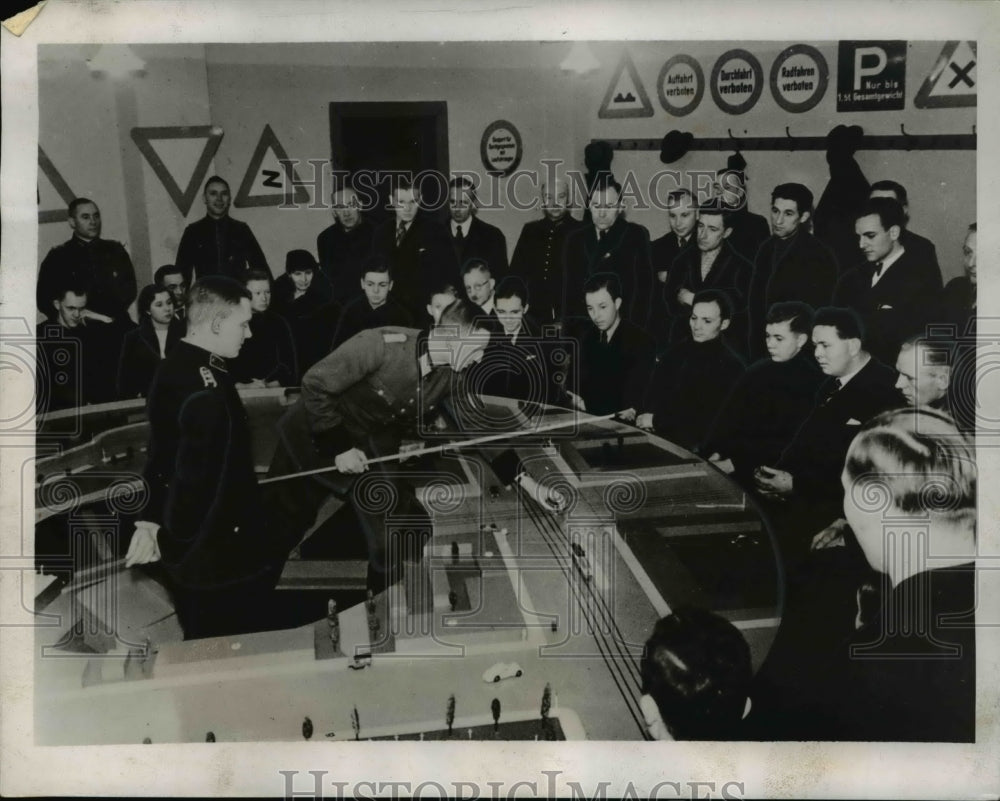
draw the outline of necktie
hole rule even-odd
[[[605,240],[606,232],[605,230],[600,230],[599,233],[599,243],[603,244]]]
[[[460,246],[464,239],[463,230],[460,225],[456,227],[454,237],[455,241]]]
[[[876,262],[874,266],[873,279],[879,277],[883,269],[884,262],[880,260]]]
[[[605,346],[608,344],[608,335],[606,331],[601,332],[600,340],[601,344]]]
[[[843,385],[840,379],[838,377],[832,385],[828,391],[822,402],[823,406],[831,399],[834,394],[841,389]]]
[[[397,227],[396,236],[396,246],[399,247],[406,233],[406,226],[404,222],[399,222]]]

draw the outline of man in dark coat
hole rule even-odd
[[[684,448],[700,452],[715,417],[745,368],[744,361],[723,341],[722,332],[729,326],[732,315],[727,294],[717,289],[706,289],[694,296],[690,320],[691,340],[676,343],[663,354],[654,371],[636,424]]]
[[[459,286],[458,264],[446,231],[439,225],[419,214],[420,196],[418,186],[402,182],[393,188],[392,196],[395,215],[375,231],[372,253],[387,262],[392,271],[396,298],[409,312],[417,320],[423,310],[432,287],[448,282]]]
[[[891,364],[895,359],[901,342],[910,335],[921,333],[927,324],[938,320],[942,285],[940,269],[934,264],[920,261],[918,256],[905,249],[900,241],[904,219],[902,207],[891,198],[873,198],[857,214],[855,228],[865,260],[864,264],[846,272],[837,284],[833,301],[838,305],[853,308],[861,315],[868,333],[871,353],[880,360]]]
[[[472,181],[466,176],[453,178],[449,184],[449,207],[451,219],[448,225],[448,232],[459,270],[469,261],[473,259],[485,261],[495,279],[506,275],[508,266],[506,238],[500,229],[478,219],[479,202]]]
[[[291,328],[283,317],[270,309],[271,287],[271,275],[262,271],[252,271],[246,275],[245,284],[251,295],[252,316],[249,325],[249,334],[238,355],[231,360],[229,368],[237,389],[296,386],[298,377],[297,358]]]
[[[368,458],[398,453],[405,436],[422,436],[431,431],[445,399],[463,394],[462,371],[480,359],[490,334],[474,325],[478,310],[466,300],[456,300],[442,312],[440,324],[426,336],[416,329],[391,327],[362,331],[312,367],[302,379],[302,397],[279,422],[279,444],[271,468],[272,476],[322,467],[337,467],[334,471],[279,484],[274,500],[288,529],[301,535],[313,524],[317,511],[330,494],[352,502],[367,539],[369,562],[369,588],[378,591],[399,579],[400,566],[391,548],[386,516],[405,515],[410,530],[430,531],[430,522],[397,463],[382,463],[371,478],[359,475],[369,470]],[[366,488],[383,482],[392,484],[393,508],[365,503]],[[419,542],[403,554],[409,561],[419,561]],[[425,523],[413,523],[414,516]]]
[[[394,282],[392,272],[388,265],[378,257],[372,257],[362,269],[360,283],[362,294],[349,301],[343,308],[328,352],[331,352],[356,334],[363,330],[391,326],[409,327],[415,325],[415,320],[409,309],[397,301],[394,292]]]
[[[543,218],[525,224],[515,246],[510,265],[510,274],[517,276],[525,282],[532,304],[534,318],[543,324],[557,322],[563,319],[563,251],[569,234],[581,227],[581,223],[571,216],[568,184],[561,180],[553,180],[550,185],[543,185],[541,194]]]
[[[240,281],[244,280],[247,272],[252,269],[270,272],[266,259],[251,229],[246,223],[232,219],[229,215],[231,200],[229,184],[219,176],[213,176],[206,182],[203,195],[206,211],[205,217],[187,226],[184,231],[178,249],[174,265],[183,270],[188,283],[206,275],[225,275]]]
[[[577,331],[586,330],[583,286],[595,273],[613,273],[618,276],[625,304],[621,310],[621,316],[639,329],[648,330],[654,281],[651,259],[649,234],[645,227],[626,221],[622,215],[621,187],[611,175],[605,174],[596,181],[588,203],[593,223],[572,233],[567,239],[565,253],[564,315],[571,320],[575,318]]]
[[[696,246],[696,227],[698,212],[693,196],[687,188],[669,192],[667,199],[668,219],[670,230],[665,234],[651,243],[651,261],[658,282],[655,286],[657,295],[653,303],[651,327],[658,349],[662,350],[671,340],[672,327],[674,322],[666,295],[667,285],[673,276],[672,267],[679,254],[687,248]],[[683,323],[686,330],[687,321],[685,316]]]
[[[70,240],[50,250],[40,267],[36,289],[36,307],[51,320],[56,321],[53,304],[60,289],[70,283],[87,287],[87,309],[109,317],[120,323],[128,323],[128,309],[137,296],[136,276],[132,262],[125,248],[118,242],[101,238],[102,224],[100,210],[94,202],[87,198],[77,198],[70,203],[68,209],[68,223],[74,234]]]
[[[294,539],[288,537],[283,526],[274,525],[258,489],[248,417],[229,374],[227,361],[236,357],[247,334],[251,315],[249,292],[241,284],[221,276],[208,276],[191,287],[187,334],[165,359],[154,380],[148,403],[149,443],[144,477],[149,493],[127,553],[126,565],[162,560],[185,639],[234,634],[273,627],[276,609],[273,589]],[[293,625],[288,619],[277,625]]]
[[[932,265],[940,271],[935,245],[928,239],[908,229],[909,219],[908,194],[904,186],[895,181],[887,180],[882,180],[872,183],[868,199],[883,197],[894,199],[899,203],[903,210],[903,224],[900,235],[900,242],[903,248],[909,251],[920,263]]]
[[[332,198],[335,223],[324,229],[317,237],[317,251],[320,269],[331,285],[334,299],[342,305],[358,295],[358,283],[363,265],[372,252],[375,227],[364,218],[356,192],[350,187],[337,191]]]
[[[812,213],[813,197],[809,189],[800,184],[788,183],[777,186],[772,193],[772,205],[771,212],[773,235],[762,245],[755,258],[748,305],[751,358],[755,360],[765,355],[764,343],[758,332],[763,331],[766,310],[775,303],[796,300],[817,308],[829,304],[837,281],[838,269],[833,253],[808,231],[807,224]]]
[[[670,342],[677,342],[690,338],[691,301],[700,290],[712,288],[726,292],[732,312],[731,322],[723,336],[727,343],[744,359],[747,354],[748,329],[747,316],[747,299],[753,266],[729,246],[728,239],[731,234],[732,215],[716,204],[698,209],[696,247],[684,250],[675,260],[664,291],[664,299],[669,312],[671,325]]]
[[[717,172],[716,195],[722,201],[723,205],[733,211],[732,230],[730,237],[730,246],[739,254],[753,264],[759,249],[768,238],[771,232],[765,217],[751,212],[748,205],[747,178],[745,171],[746,163],[741,154],[737,153],[727,159],[727,167]]]
[[[574,388],[567,393],[573,406],[592,415],[620,413],[623,419],[632,420],[640,408],[654,364],[655,352],[652,338],[621,314],[624,303],[617,274],[611,273],[597,273],[589,278],[582,289],[586,308],[592,324],[582,338],[578,368],[572,368],[568,385]]]
[[[813,356],[810,340],[812,329],[813,310],[804,303],[791,301],[771,306],[766,321],[766,344],[769,356],[751,365],[739,380],[717,415],[703,448],[727,472],[731,472],[745,486],[752,486],[753,470],[760,464],[775,464],[813,408],[817,391],[824,378]]]

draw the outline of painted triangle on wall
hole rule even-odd
[[[38,192],[39,204],[41,206],[42,184],[41,180],[43,176],[54,191],[63,200],[65,205],[61,208],[44,210],[40,208],[38,212],[38,223],[65,222],[67,218],[67,208],[70,202],[74,199],[75,195],[63,177],[53,164],[40,145],[38,151],[38,164],[40,172]],[[55,200],[51,192],[46,191],[46,203],[51,202]]]
[[[938,59],[914,99],[914,105],[919,108],[941,108],[972,107],[977,105],[977,48],[975,42],[963,41],[949,41],[945,45]]]
[[[222,139],[224,132],[220,126],[175,126],[171,127],[136,127],[131,129],[131,137],[183,216],[187,216]],[[157,141],[184,140],[204,139],[201,154],[186,180],[184,189],[173,171],[183,169],[182,164],[187,159],[176,159],[176,148],[166,147],[164,152],[169,153],[171,164],[169,168],[153,143]]]
[[[291,196],[296,204],[305,204],[309,202],[309,195],[292,165],[288,163],[289,158],[270,125],[266,124],[254,151],[234,201],[235,207],[246,207],[280,205],[285,201],[285,186],[289,181],[294,188]]]
[[[598,118],[605,119],[643,117],[654,116],[654,110],[633,62],[626,52],[614,72],[598,114]]]

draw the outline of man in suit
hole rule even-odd
[[[654,371],[636,424],[690,450],[701,451],[714,418],[746,367],[743,361],[725,342],[721,333],[730,326],[732,314],[728,296],[719,289],[704,289],[694,295],[689,322],[692,339],[674,344],[663,354]]]
[[[167,288],[172,296],[175,318],[184,321],[186,317],[186,300],[188,285],[182,270],[171,264],[160,266],[154,273],[154,284]]]
[[[317,237],[317,250],[320,269],[331,284],[334,299],[343,304],[358,294],[358,283],[363,265],[371,253],[373,245],[374,227],[364,218],[356,192],[350,186],[335,192],[332,197],[333,211],[335,222],[323,230]]]
[[[625,420],[633,420],[642,403],[653,367],[655,355],[653,341],[643,330],[622,315],[623,300],[620,281],[615,273],[597,273],[588,278],[582,289],[591,326],[581,339],[579,366],[569,384],[577,389],[567,393],[573,407],[594,415],[617,413]]]
[[[697,221],[697,208],[691,192],[687,189],[679,189],[669,193],[667,197],[667,207],[669,231],[651,243],[651,259],[658,283],[656,287],[658,297],[654,299],[653,308],[652,332],[660,350],[670,341],[673,322],[670,309],[671,305],[666,296],[667,289],[666,285],[672,277],[672,267],[679,254],[687,248],[696,244],[695,229]],[[686,328],[686,317],[683,323]]]
[[[392,272],[396,298],[416,320],[424,307],[431,288],[445,281],[459,284],[457,261],[445,229],[420,215],[420,195],[418,186],[401,180],[392,190],[394,217],[376,229],[372,253],[387,262]]]
[[[922,263],[929,264],[940,270],[936,252],[936,248],[930,240],[908,229],[909,218],[908,195],[905,187],[897,182],[889,180],[881,180],[873,183],[870,189],[869,198],[885,197],[896,200],[902,207],[904,220],[900,236],[900,244]]]
[[[541,188],[541,198],[543,218],[525,224],[517,241],[510,264],[510,274],[518,276],[526,284],[528,293],[532,299],[533,317],[544,324],[561,321],[563,316],[563,251],[569,234],[581,227],[581,223],[570,214],[569,184],[562,180],[555,180],[548,184],[543,184]]]
[[[741,154],[737,153],[729,157],[726,168],[718,171],[715,187],[715,194],[725,207],[734,212],[732,233],[730,237],[730,245],[738,253],[752,263],[759,249],[768,238],[770,233],[767,220],[762,216],[751,212],[748,203],[746,163]]]
[[[270,272],[266,259],[251,229],[246,223],[232,219],[229,215],[231,202],[231,193],[228,183],[219,176],[211,176],[205,184],[203,198],[206,209],[206,217],[187,226],[182,235],[174,265],[182,270],[188,282],[207,275],[226,275],[242,282],[250,269]]]
[[[746,314],[747,298],[753,266],[730,247],[728,240],[732,231],[732,214],[716,204],[699,208],[696,226],[696,247],[684,250],[676,257],[664,291],[664,298],[670,315],[671,325],[670,342],[677,342],[690,337],[691,306],[694,296],[703,289],[713,288],[721,290],[727,294],[732,312],[731,322],[724,335],[727,342],[741,357],[746,358],[748,333]]]
[[[486,223],[478,218],[479,203],[472,180],[466,176],[452,178],[449,184],[449,207],[451,219],[449,226],[449,233],[456,261],[460,269],[472,258],[484,261],[495,278],[501,277],[507,273],[508,267],[507,249],[505,236],[500,229]]]
[[[839,516],[843,498],[840,476],[848,446],[863,424],[880,412],[903,405],[903,398],[895,387],[896,375],[894,370],[876,359],[865,348],[863,323],[852,309],[825,307],[816,312],[812,335],[816,360],[827,379],[820,386],[813,409],[775,465],[761,464],[755,472],[755,486],[772,515],[777,537],[787,565],[792,573],[807,553],[813,535]]]
[[[343,308],[329,352],[335,349],[362,330],[390,326],[411,326],[415,323],[410,311],[395,299],[393,275],[390,267],[380,257],[371,257],[363,268],[360,282],[362,294],[352,300]]]
[[[871,354],[888,364],[894,362],[901,343],[908,336],[922,332],[927,324],[937,319],[942,289],[941,273],[936,264],[920,261],[919,256],[905,249],[901,242],[905,214],[899,203],[889,198],[873,198],[857,213],[855,228],[865,260],[864,264],[846,272],[837,284],[833,301],[838,305],[853,308],[861,315],[869,334]]]
[[[640,329],[646,330],[649,324],[654,281],[651,259],[649,234],[645,227],[624,220],[620,185],[610,174],[604,173],[595,182],[588,202],[592,223],[572,233],[567,240],[565,252],[564,312],[567,318],[576,320],[572,334],[587,330],[586,323],[581,324],[585,310],[583,302],[586,294],[584,287],[590,277],[598,273],[614,273],[618,278],[625,304],[621,309],[621,316]]]
[[[50,250],[40,267],[36,289],[36,301],[38,310],[51,320],[55,321],[53,302],[60,290],[69,282],[88,286],[88,310],[110,317],[123,325],[129,321],[129,307],[137,297],[137,285],[134,267],[125,248],[118,242],[101,238],[102,224],[100,209],[90,198],[76,198],[68,206],[68,222],[73,234],[68,241]]]
[[[808,231],[808,225],[813,209],[813,195],[807,187],[796,183],[787,183],[776,186],[772,193],[771,219],[773,234],[761,247],[755,258],[748,305],[749,330],[756,333],[763,330],[766,310],[775,303],[787,301],[802,301],[815,308],[823,307],[830,302],[837,281],[838,267],[831,251]],[[749,344],[751,358],[755,360],[765,355],[763,339],[752,335]]]

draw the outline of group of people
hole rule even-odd
[[[964,274],[944,287],[934,245],[908,229],[906,190],[894,181],[878,181],[853,214],[857,263],[843,264],[811,229],[813,195],[803,184],[779,183],[771,194],[770,224],[747,208],[745,174],[726,168],[710,203],[698,203],[688,189],[670,193],[667,234],[652,242],[645,227],[625,220],[621,185],[605,171],[589,185],[584,221],[570,215],[569,186],[557,181],[542,189],[542,219],[525,224],[508,263],[505,236],[478,218],[475,188],[466,178],[451,181],[447,225],[421,212],[419,187],[401,182],[392,188],[393,218],[379,227],[369,223],[352,188],[333,195],[334,223],[317,238],[318,261],[304,248],[288,252],[284,275],[274,279],[250,227],[229,217],[229,186],[216,176],[205,185],[206,217],[185,229],[175,263],[158,269],[153,284],[138,292],[138,327],[130,327],[129,308],[137,294],[134,271],[122,246],[100,239],[100,214],[92,200],[76,200],[68,211],[74,239],[48,254],[39,273],[38,308],[51,317],[39,333],[39,352],[68,339],[79,342],[83,367],[78,397],[57,398],[64,385],[38,392],[52,408],[111,399],[103,361],[114,351],[116,397],[148,396],[151,436],[147,476],[152,495],[130,545],[129,563],[163,560],[188,638],[261,626],[260,608],[287,555],[329,494],[349,501],[373,457],[398,451],[406,435],[433,430],[447,400],[477,393],[566,406],[597,415],[610,414],[699,454],[743,484],[770,523],[788,587],[786,631],[797,632],[820,611],[843,620],[812,654],[869,630],[903,586],[928,572],[879,561],[879,526],[857,510],[858,485],[874,471],[903,466],[912,474],[890,484],[892,508],[908,515],[929,513],[915,477],[956,469],[962,507],[936,529],[964,560],[934,587],[951,587],[943,607],[954,612],[971,586],[969,541],[974,543],[974,475],[963,469],[974,412],[973,383],[955,382],[964,336],[975,331],[976,226],[965,233]],[[273,476],[329,465],[337,471],[282,484],[264,503],[256,494],[250,440],[238,388],[297,385],[302,395],[281,423]],[[761,673],[767,688],[751,718],[770,739],[807,730],[772,722],[789,719],[788,698],[808,698],[821,684],[793,687],[792,666],[809,638],[786,635]],[[398,553],[413,560],[415,549],[388,542],[383,512],[356,505],[369,550],[369,585],[378,591],[399,578]],[[493,465],[505,483],[519,483],[547,509],[559,504],[519,466]],[[891,725],[866,730],[860,713],[844,728],[808,730],[820,736],[906,735]],[[902,696],[848,668],[851,689]],[[859,583],[878,611],[853,628]],[[969,647],[953,674],[930,676],[968,686]],[[822,664],[825,697],[843,699],[828,660]],[[421,514],[411,488],[384,472],[414,514]],[[946,735],[963,739],[972,720],[964,717]],[[930,336],[932,322],[950,327],[951,337]],[[643,677],[654,699],[657,682],[650,667]],[[567,358],[549,359],[553,348],[562,348]]]

